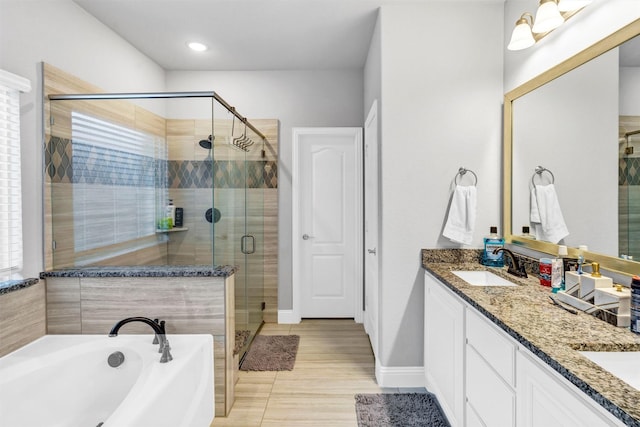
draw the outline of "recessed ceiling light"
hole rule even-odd
[[[194,51],[200,52],[205,51],[207,50],[207,46],[201,43],[197,42],[190,42],[186,45],[188,45],[188,47]]]

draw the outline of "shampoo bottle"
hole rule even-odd
[[[173,228],[175,221],[175,207],[173,204],[173,200],[169,198],[169,202],[166,208],[165,217],[167,225],[168,230],[169,229]]]
[[[504,256],[502,251],[496,254],[492,253],[497,249],[504,248],[504,239],[497,234],[497,226],[490,226],[490,235],[484,238],[484,250],[481,263],[486,266],[497,267],[504,267]]]

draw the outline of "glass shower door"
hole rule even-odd
[[[252,135],[239,120],[230,115],[223,116],[217,115],[218,119],[214,121],[215,136],[214,141],[213,189],[214,193],[214,212],[218,212],[218,221],[214,223],[214,265],[227,264],[239,267],[235,275],[235,307],[236,351],[241,359],[262,322],[263,282],[264,269],[263,264],[263,214],[264,208],[263,185],[264,181],[262,171],[265,167],[260,164],[261,152],[256,135]]]

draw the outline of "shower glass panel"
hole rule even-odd
[[[640,261],[640,133],[637,129],[640,123],[640,117],[621,117],[620,141],[619,193],[619,249],[621,257],[633,257],[635,261]]]
[[[142,94],[118,94],[115,99],[72,98],[50,100],[46,129],[45,160],[45,214],[46,236],[52,247],[47,252],[47,270],[81,266],[180,265],[233,265],[238,267],[235,277],[237,349],[241,358],[263,321],[264,230],[264,165],[262,140],[210,92],[208,96],[161,94],[148,99]],[[168,222],[169,212],[177,210],[176,218]]]
[[[219,264],[229,264],[244,266],[235,276],[236,330],[236,347],[241,359],[262,322],[264,259],[263,243],[264,231],[264,166],[261,156],[261,139],[240,121],[227,112],[224,119],[215,122],[215,132],[213,140],[214,206],[215,225],[214,246],[214,263]]]

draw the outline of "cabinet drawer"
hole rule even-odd
[[[466,323],[467,343],[473,347],[485,360],[507,383],[513,387],[515,386],[515,344],[511,342],[487,320],[473,309],[467,309]]]
[[[471,346],[467,346],[466,379],[466,387],[467,407],[471,406],[476,411],[468,419],[470,424],[478,423],[478,417],[484,425],[489,426],[511,427],[515,426],[515,393]]]

